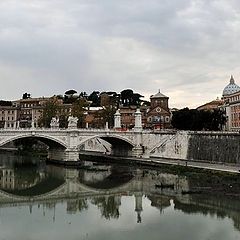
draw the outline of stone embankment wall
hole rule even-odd
[[[153,140],[153,136],[150,136],[151,139],[150,139],[149,143],[146,144],[146,140],[143,141],[149,150],[149,151],[144,152],[146,156],[155,157],[165,158],[176,159],[187,159],[188,151],[188,145],[189,137],[188,132],[184,131],[180,131],[176,132],[171,132],[168,134],[164,133],[164,134],[157,134]],[[150,143],[154,143],[155,145],[153,148]],[[159,135],[158,139],[156,139],[158,135]]]
[[[212,133],[202,132],[197,133],[190,133],[188,144],[188,150],[187,159],[192,159],[201,161],[208,160],[206,161],[229,163],[240,164],[240,133],[220,133],[216,132]]]
[[[196,132],[180,131],[168,137],[165,141],[159,142],[158,146],[152,149],[148,154],[149,157],[159,157],[173,159],[191,160],[223,163],[240,164],[240,133],[226,132]]]

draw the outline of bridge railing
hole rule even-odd
[[[72,129],[66,128],[0,128],[0,132],[15,132],[17,131],[22,132],[27,131],[25,132],[34,131],[53,131],[51,132],[58,131],[74,131],[93,132],[95,131],[100,132],[133,132],[133,130],[127,130],[123,131],[115,129],[96,128],[76,128]]]
[[[78,128],[74,129],[64,128],[43,128],[37,127],[39,128],[0,128],[0,132],[5,133],[10,132],[8,133],[19,132],[66,132],[73,131],[89,133],[89,132],[114,133],[125,134],[123,133],[129,134],[127,133],[131,134],[135,132],[134,129],[118,129],[94,128]],[[171,133],[172,134],[177,132],[176,130],[170,129],[153,130],[149,129],[143,129],[140,131],[144,134],[167,134]]]

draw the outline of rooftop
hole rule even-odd
[[[168,98],[168,97],[161,93],[159,88],[159,92],[156,94],[151,96],[150,99],[157,98]]]

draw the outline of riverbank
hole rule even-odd
[[[240,174],[240,166],[236,165],[227,164],[221,163],[212,163],[208,162],[184,160],[173,159],[155,158],[157,157],[151,158],[147,158],[125,157],[116,157],[102,154],[89,152],[84,152],[86,153],[80,154],[80,159],[83,160],[89,160],[95,157],[96,161],[104,162],[111,162],[129,164],[134,164],[146,166],[153,166],[157,167],[163,165],[170,165],[182,167],[187,168],[203,169],[207,170],[225,172],[231,173]]]

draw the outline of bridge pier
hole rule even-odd
[[[64,149],[54,149],[50,148],[48,151],[48,160],[51,161],[61,164],[68,165],[74,164],[72,165],[79,163],[79,151],[76,149],[70,149],[72,148]]]
[[[77,149],[73,148],[74,149],[69,148],[65,150],[65,156],[64,161],[73,161],[75,162],[80,160],[79,157],[79,151]]]
[[[141,157],[143,154],[143,150],[142,146],[135,146],[132,150],[132,156],[135,157]]]

